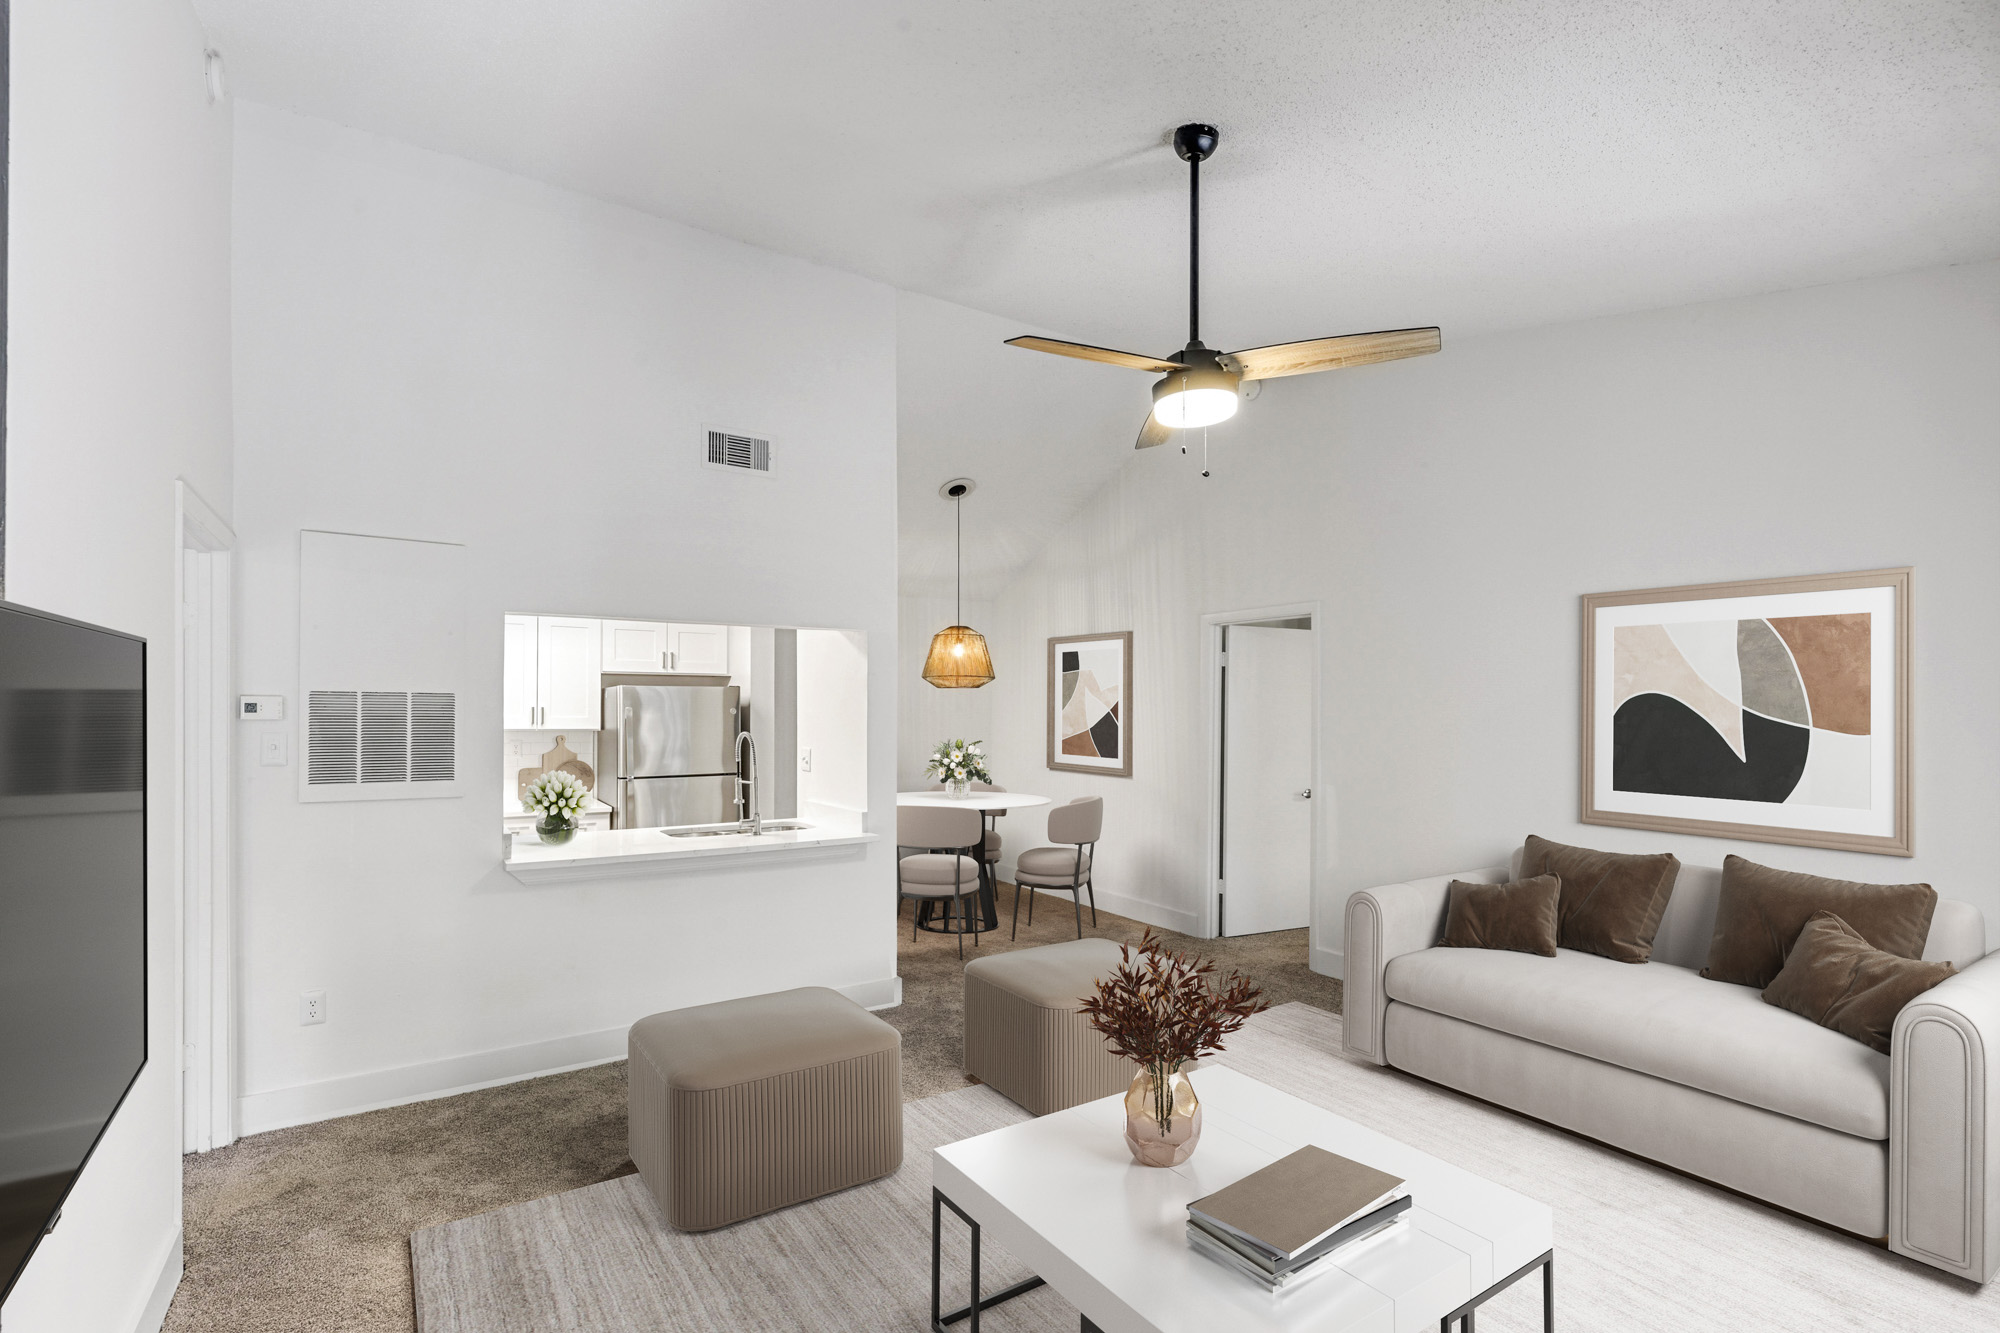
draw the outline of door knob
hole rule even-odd
[[[1312,791],[1309,787],[1302,790],[1300,794],[1303,799],[1311,799],[1312,795]]]

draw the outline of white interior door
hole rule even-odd
[[[529,729],[536,726],[538,651],[537,617],[509,614],[505,619],[503,647],[503,729]]]
[[[538,727],[545,729],[573,728],[582,731],[601,730],[602,695],[601,674],[601,622],[595,619],[538,616]]]
[[[1313,761],[1313,636],[1311,630],[1228,626],[1223,695],[1222,934],[1232,936],[1307,927],[1310,910],[1311,793]]]

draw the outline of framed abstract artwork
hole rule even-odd
[[[1048,645],[1048,700],[1047,767],[1053,769],[1131,777],[1131,748],[1132,632],[1124,632],[1049,638]]]
[[[1589,595],[1583,598],[1582,822],[1905,856],[1911,855],[1909,632],[1911,569],[1898,569]]]

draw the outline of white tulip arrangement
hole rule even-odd
[[[960,739],[939,742],[925,768],[926,775],[942,782],[959,783],[974,781],[991,784],[993,780],[981,748],[981,742],[968,742]]]
[[[527,788],[522,800],[524,809],[541,814],[545,820],[574,825],[591,796],[574,774],[558,770],[542,774]]]

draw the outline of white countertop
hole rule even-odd
[[[556,845],[542,843],[534,833],[506,835],[503,868],[517,879],[529,883],[674,871],[718,859],[752,856],[798,856],[816,851],[858,847],[881,840],[879,834],[865,832],[860,814],[815,814],[805,817],[811,827],[753,835],[734,833],[703,837],[673,837],[660,828],[579,831],[567,842]]]

